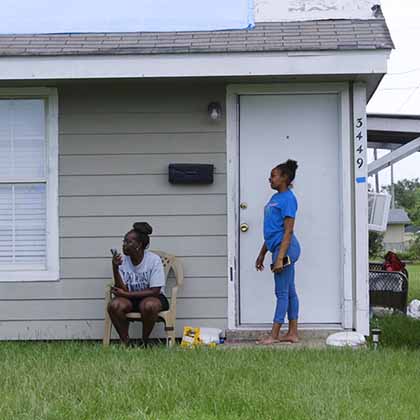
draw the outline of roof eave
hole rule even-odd
[[[247,77],[270,76],[349,75],[349,79],[362,80],[372,84],[370,90],[374,88],[387,69],[387,60],[390,50],[347,50],[345,51],[313,51],[234,53],[210,53],[143,55],[95,55],[73,56],[0,57],[0,80],[32,80],[130,78],[197,77]]]

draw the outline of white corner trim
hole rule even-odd
[[[221,53],[167,54],[151,55],[79,56],[54,56],[4,57],[0,58],[0,80],[26,80],[128,78],[191,77],[266,76],[316,75],[373,74],[385,74],[387,67],[388,50],[351,50],[349,51],[327,51],[299,52],[288,52]]]
[[[239,270],[237,266],[238,256],[238,216],[239,178],[239,122],[238,95],[228,86],[226,100],[226,130],[227,152],[227,210],[228,214],[227,223],[228,247],[228,328],[232,330],[239,326],[239,317],[237,299],[239,291],[239,285],[238,276]]]
[[[364,335],[369,335],[369,298],[368,237],[368,186],[367,181],[368,173],[367,150],[367,126],[366,103],[366,86],[362,83],[354,83],[353,88],[353,117],[352,138],[353,149],[352,153],[353,157],[353,181],[352,179],[354,194],[354,244],[355,248],[354,253],[355,291],[355,325],[356,331]]]
[[[341,186],[341,208],[340,213],[341,231],[341,240],[343,244],[342,261],[342,274],[343,278],[342,287],[342,325],[344,329],[349,329],[353,328],[353,277],[353,261],[352,256],[353,252],[352,245],[352,189],[351,167],[352,163],[351,156],[351,127],[350,104],[350,97],[349,86],[341,92],[341,97],[340,109],[341,117],[341,138],[340,157],[342,170],[340,174]]]
[[[341,177],[342,193],[340,199],[342,209],[340,217],[341,221],[342,257],[343,268],[342,273],[342,328],[349,329],[353,327],[354,307],[353,285],[352,232],[353,228],[352,219],[352,205],[351,148],[350,129],[351,125],[349,83],[288,83],[266,84],[232,84],[227,87],[226,106],[227,126],[226,130],[227,142],[227,191],[228,213],[228,329],[244,329],[239,325],[238,306],[238,268],[236,264],[238,260],[239,228],[237,215],[239,204],[239,119],[238,96],[246,94],[260,95],[269,94],[288,94],[292,93],[301,94],[305,93],[314,94],[318,93],[322,94],[331,93],[340,95],[341,136],[340,141]],[[234,277],[230,278],[230,268]]]
[[[48,167],[47,186],[47,268],[38,270],[28,270],[0,271],[0,282],[54,281],[59,280],[59,229],[58,186],[58,96],[57,89],[53,88],[0,88],[0,98],[15,99],[45,99],[46,123],[46,135],[47,147],[46,147]]]

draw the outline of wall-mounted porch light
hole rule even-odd
[[[213,121],[217,121],[221,119],[222,115],[222,108],[219,102],[213,102],[208,105],[208,112],[209,118]]]

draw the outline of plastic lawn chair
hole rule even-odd
[[[157,322],[163,322],[165,325],[166,341],[168,346],[171,347],[175,344],[176,310],[176,306],[178,290],[182,286],[184,279],[183,267],[180,261],[175,256],[159,251],[151,251],[160,256],[163,264],[166,278],[167,279],[171,270],[173,271],[176,279],[175,285],[172,289],[172,294],[170,300],[170,306],[168,311],[159,312],[159,317]],[[107,310],[108,304],[112,300],[111,285],[107,285],[105,295],[105,317],[103,343],[104,346],[108,346],[110,342],[112,327],[112,323]],[[127,319],[131,322],[142,321],[141,313],[137,312],[131,312],[127,314]]]

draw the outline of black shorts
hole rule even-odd
[[[169,302],[168,300],[164,294],[160,294],[158,298],[160,300],[161,304],[161,311],[165,311],[169,310]],[[133,303],[133,310],[134,312],[138,312],[139,310],[139,306],[142,300],[146,298],[137,298],[139,299],[134,298],[129,300]]]

